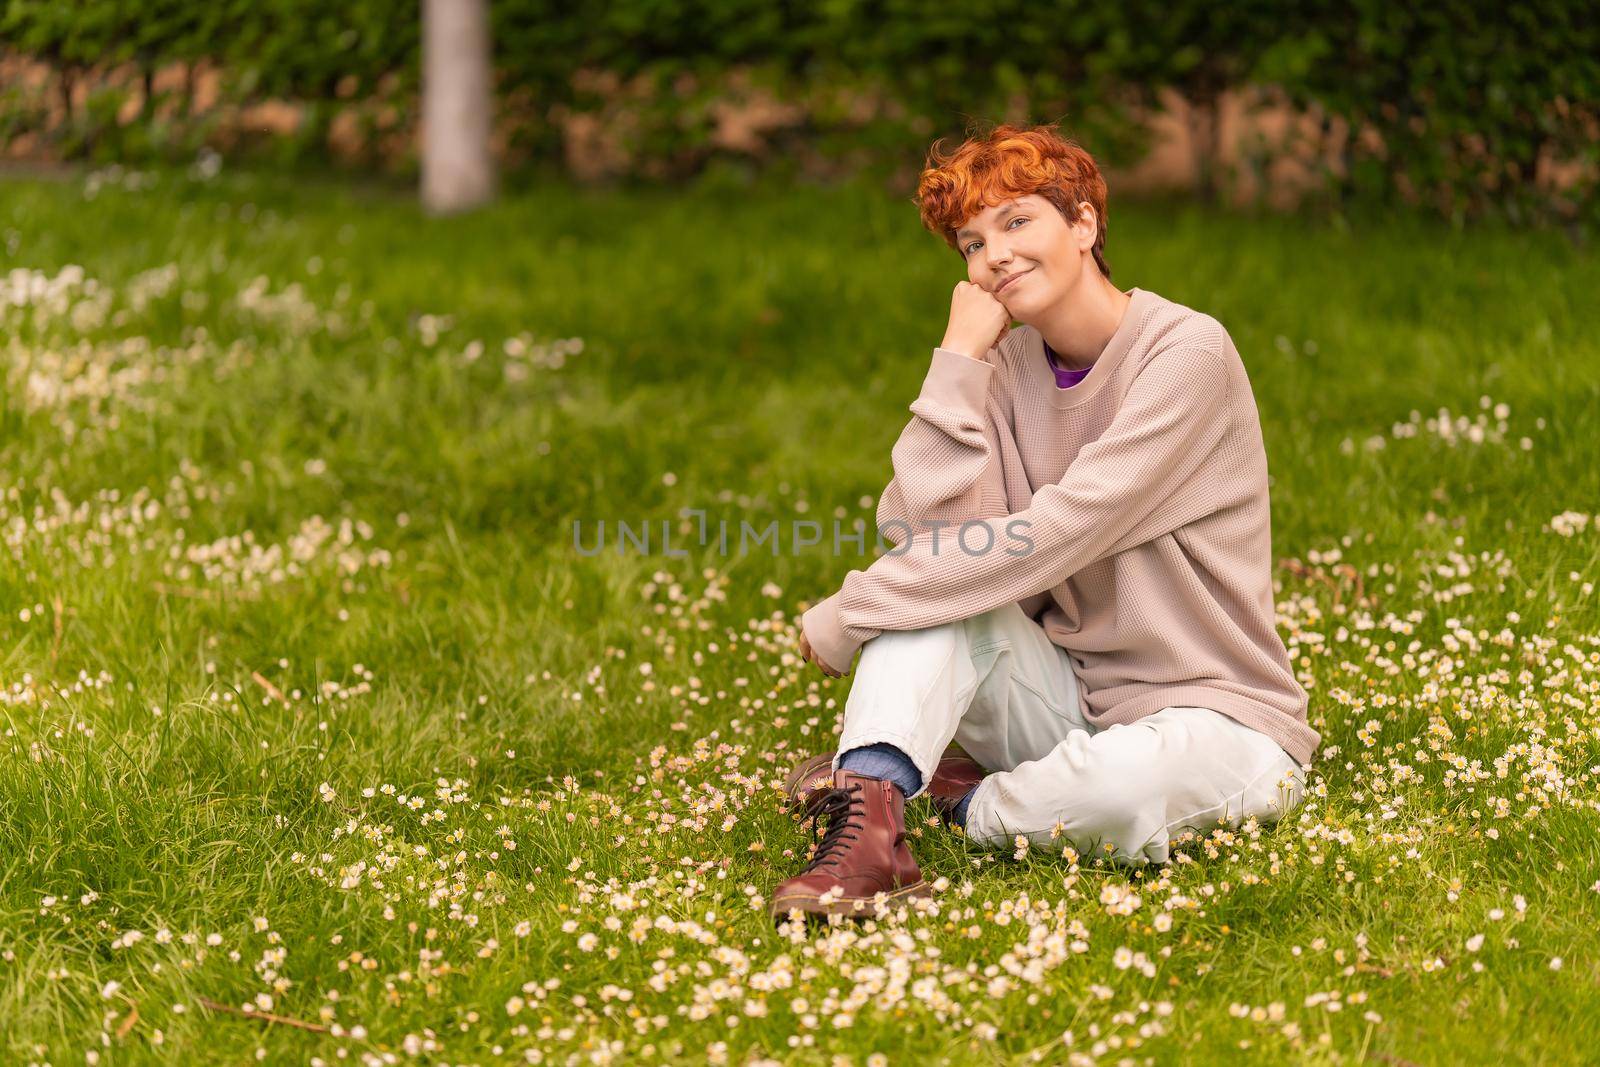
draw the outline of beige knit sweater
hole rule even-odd
[[[1296,679],[1275,622],[1266,455],[1251,386],[1239,354],[1218,320],[1136,287],[1120,324],[1086,378],[1069,389],[1057,388],[1038,331],[1025,325],[1011,331],[986,362],[937,347],[909,421],[892,450],[893,477],[879,501],[876,520],[891,553],[847,574],[838,592],[805,612],[801,625],[818,657],[847,672],[860,645],[883,631],[927,628],[1018,602],[1068,654],[1087,695],[1086,718],[1099,728],[1135,721],[1169,706],[1208,706],[1271,737],[1302,765],[1311,762],[1321,736],[1307,724],[1308,695]]]

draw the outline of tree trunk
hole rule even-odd
[[[60,68],[58,85],[60,100],[63,112],[63,127],[69,129],[72,124],[74,109],[73,99],[75,84],[75,73],[72,65],[63,61]]]
[[[1195,195],[1203,204],[1214,204],[1219,200],[1218,161],[1220,150],[1220,118],[1218,96],[1208,90],[1201,90],[1192,96],[1189,103],[1190,133],[1195,165]]]
[[[422,198],[425,209],[438,214],[468,210],[493,197],[495,181],[489,141],[492,111],[491,57],[488,0],[423,0],[423,99]]]

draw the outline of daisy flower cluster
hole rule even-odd
[[[1341,452],[1349,456],[1357,451],[1378,452],[1387,449],[1390,442],[1424,437],[1451,450],[1463,446],[1505,446],[1510,442],[1519,452],[1533,449],[1533,437],[1523,434],[1511,439],[1511,405],[1483,394],[1479,399],[1479,411],[1474,414],[1454,413],[1447,407],[1440,407],[1432,415],[1413,408],[1407,418],[1393,423],[1388,434],[1376,433],[1358,443],[1352,438],[1345,438],[1340,445]],[[1545,430],[1546,420],[1542,417],[1534,419],[1535,430]]]

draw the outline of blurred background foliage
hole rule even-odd
[[[1457,0],[1403,6],[1384,0],[1087,3],[1082,0],[964,0],[956,5],[894,0],[598,0],[580,5],[548,0],[493,0],[497,154],[510,169],[558,168],[586,180],[676,181],[721,169],[741,174],[776,169],[819,175],[878,170],[907,187],[932,138],[959,134],[974,121],[1057,121],[1111,166],[1135,164],[1148,147],[1150,118],[1181,98],[1197,137],[1196,193],[1210,199],[1230,180],[1217,147],[1219,103],[1238,91],[1309,120],[1311,130],[1262,150],[1310,161],[1314,198],[1419,204],[1457,221],[1489,215],[1587,229],[1595,221],[1600,165],[1600,25],[1591,4],[1546,0],[1512,4]],[[285,0],[0,0],[0,140],[13,158],[188,162],[204,152],[281,164],[326,161],[406,175],[416,172],[420,31],[416,2]]]

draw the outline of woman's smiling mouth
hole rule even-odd
[[[1019,278],[1031,272],[1031,268],[1028,270],[1017,272],[1006,277],[995,290],[997,294],[1010,286]]]

